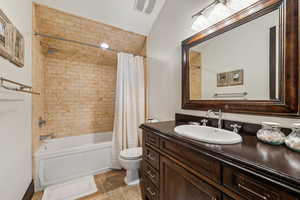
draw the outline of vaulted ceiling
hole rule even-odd
[[[36,2],[64,11],[80,16],[88,18],[99,21],[103,23],[111,25],[129,31],[145,35],[148,35],[151,30],[152,26],[160,12],[166,0],[156,0],[156,4],[153,11],[150,15],[139,12],[134,9],[135,0],[36,0]]]

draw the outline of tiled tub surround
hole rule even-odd
[[[38,146],[38,136],[55,133],[55,137],[61,137],[102,132],[111,131],[113,126],[114,102],[115,98],[117,57],[116,53],[99,49],[52,39],[45,38],[38,36],[34,36],[35,41],[33,74],[34,74],[33,84],[43,95],[33,105],[33,124],[35,127],[33,135],[33,142],[36,150]],[[115,27],[60,11],[38,4],[34,4],[34,22],[33,30],[36,32],[86,43],[97,44],[104,42],[108,43],[111,48],[136,54],[141,54],[145,55],[146,40],[146,36],[141,35],[123,30]],[[41,128],[36,127],[39,116],[46,120],[46,124]]]
[[[106,173],[95,176],[95,180],[97,187],[98,191],[95,193],[86,197],[79,199],[82,200],[142,200],[141,195],[140,187],[139,185],[133,186],[128,186],[124,183],[125,171],[111,171]],[[34,195],[34,196],[32,200],[41,200],[42,198],[43,192],[39,192]]]
[[[111,131],[113,126],[114,107],[116,74],[116,66],[110,66],[100,65],[93,63],[84,63],[79,61],[65,60],[58,59],[53,56],[47,56],[45,63],[46,73],[45,82],[45,118],[47,122],[46,129],[46,133],[56,133],[56,137],[60,137],[83,134],[101,132]]]
[[[113,125],[117,62],[117,54],[113,52],[101,50],[99,49],[33,35],[33,60],[32,81],[33,89],[41,93],[41,95],[32,97],[32,134],[33,154],[37,152],[41,143],[39,139],[40,135],[46,135],[54,133],[54,138],[60,138],[68,136],[75,136],[112,131]],[[70,14],[35,3],[33,5],[33,32],[36,32],[77,41],[85,43],[98,44],[105,42],[109,44],[111,48],[135,54],[139,54],[146,55],[146,36],[130,32],[108,25],[95,21]],[[47,123],[41,127],[38,126],[38,121],[41,116]],[[33,157],[33,172],[36,172],[35,165],[35,160]]]

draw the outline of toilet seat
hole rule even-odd
[[[133,160],[140,159],[142,156],[142,148],[140,147],[136,148],[131,148],[124,150],[120,152],[120,156],[122,159],[129,160]]]

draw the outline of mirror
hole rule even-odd
[[[279,40],[281,31],[279,26],[280,18],[279,9],[274,11],[211,39],[200,43],[189,49],[189,62],[190,100],[210,100],[223,99],[246,100],[279,100],[279,93],[280,73],[282,69],[279,66]]]
[[[280,116],[300,116],[298,99],[299,79],[299,34],[298,30],[299,16],[299,1],[273,0],[260,1],[214,25],[196,34],[182,42],[182,108],[195,110],[221,109],[226,112],[269,115]]]

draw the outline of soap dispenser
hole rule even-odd
[[[287,146],[288,147],[293,150],[300,152],[300,123],[294,123],[293,125],[293,129],[292,131],[287,138],[285,142]]]

